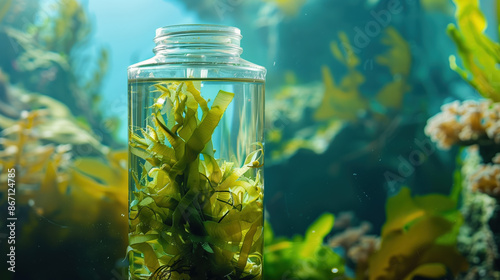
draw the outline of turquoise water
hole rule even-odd
[[[232,25],[242,29],[242,58],[267,68],[268,73],[265,85],[247,82],[207,81],[202,90],[211,101],[220,89],[236,94],[213,138],[217,157],[231,159],[242,165],[250,142],[265,142],[265,188],[264,275],[266,279],[335,279],[380,280],[422,279],[499,280],[498,177],[499,171],[498,104],[498,23],[496,1],[482,0],[477,10],[474,1],[318,0],[302,1],[150,0],[136,4],[113,1],[29,1],[1,1],[0,11],[0,170],[19,168],[20,179],[16,195],[18,222],[16,251],[19,271],[11,275],[0,269],[0,279],[128,279],[128,264],[123,259],[127,250],[127,174],[127,90],[133,91],[131,103],[141,108],[150,104],[149,82],[127,86],[126,67],[152,56],[154,29],[166,25],[186,23],[206,23]],[[487,26],[483,36],[482,16],[475,18],[480,25],[473,36],[463,31],[468,15],[483,13]],[[152,111],[135,113],[131,122],[142,126]],[[0,208],[7,209],[4,189],[0,188]],[[456,2],[470,4],[457,14]],[[466,61],[479,63],[470,71]],[[0,185],[5,186],[5,176],[0,176]],[[456,71],[455,63],[466,72]]]

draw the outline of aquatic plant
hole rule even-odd
[[[43,145],[39,141],[36,134],[32,133],[35,127],[45,118],[47,113],[40,110],[31,112],[25,111],[19,121],[9,120],[8,127],[3,127],[2,136],[0,139],[2,150],[0,154],[0,166],[1,170],[6,170],[17,167],[19,180],[18,197],[20,204],[27,204],[29,200],[37,190],[31,190],[30,185],[39,185],[45,176],[44,170],[49,162],[52,168],[61,169],[68,165],[69,156],[68,152],[69,146],[56,146],[52,144]],[[3,184],[1,191],[7,194],[7,174],[3,172],[0,179]],[[62,177],[59,181],[67,182],[68,177]],[[6,203],[7,196],[4,194],[2,203]],[[29,186],[24,188],[22,186]]]
[[[91,32],[91,26],[86,11],[77,0],[66,0],[55,3],[42,3],[40,9],[32,16],[40,19],[32,23],[26,20],[26,15],[22,15],[23,9],[30,10],[21,2],[13,2],[9,7],[9,12],[0,24],[1,48],[6,49],[0,63],[0,67],[7,73],[12,84],[20,84],[25,90],[52,97],[65,105],[82,123],[86,123],[89,128],[103,137],[102,144],[118,148],[118,141],[113,136],[117,128],[116,119],[104,117],[102,111],[98,106],[101,84],[107,70],[108,54],[106,48],[100,48],[95,59],[81,59],[82,52],[78,51],[87,41]],[[21,25],[16,19],[10,17],[14,15],[24,19]],[[51,9],[51,13],[44,13],[44,9]],[[37,2],[29,5],[38,5]]]
[[[130,136],[130,152],[145,161],[132,175],[134,187],[129,216],[129,249],[130,273],[139,280],[152,273],[150,279],[169,279],[173,278],[192,279],[260,279],[262,271],[262,258],[260,254],[263,243],[263,216],[262,205],[263,193],[262,176],[259,170],[254,173],[253,169],[262,167],[263,147],[261,143],[254,143],[255,150],[249,153],[243,165],[239,167],[233,162],[215,158],[211,137],[235,94],[220,90],[210,108],[200,92],[200,83],[195,81],[171,82],[154,84],[153,91],[159,94],[152,107],[152,113],[147,122],[147,128],[132,128]]]
[[[7,1],[3,1],[0,5],[0,23],[1,23],[3,19],[9,10],[10,6],[11,6],[13,1],[11,0]]]
[[[359,237],[359,241],[351,246],[347,252],[347,256],[355,265],[355,279],[364,279],[368,278],[369,274],[368,268],[370,259],[373,254],[380,248],[380,240],[379,236],[369,235]]]
[[[349,121],[353,121],[357,120],[359,115],[368,108],[368,101],[362,97],[359,87],[364,83],[365,78],[356,68],[360,63],[360,59],[355,55],[346,33],[340,33],[339,37],[345,48],[345,53],[342,53],[338,43],[331,43],[331,49],[334,57],[347,68],[347,73],[341,81],[339,86],[337,86],[327,66],[322,67],[323,82],[325,87],[324,95],[321,104],[314,114],[315,120],[328,120],[334,118]]]
[[[435,11],[447,14],[449,14],[453,13],[453,8],[450,0],[422,0],[421,3],[424,9],[431,12]]]
[[[492,163],[484,164],[479,164],[476,172],[470,176],[470,181],[471,191],[479,191],[499,200],[500,200],[500,152],[493,158]]]
[[[36,270],[23,270],[15,273],[24,279],[49,279],[39,273],[52,277],[51,268],[46,262],[57,262],[65,264],[58,271],[59,275],[92,278],[96,275],[108,275],[116,264],[116,260],[122,257],[126,247],[126,228],[127,192],[126,188],[127,172],[127,153],[110,151],[107,147],[100,145],[105,154],[90,156],[80,156],[78,147],[84,147],[79,139],[84,139],[93,135],[78,125],[73,116],[58,115],[62,112],[69,112],[65,106],[48,97],[34,94],[23,94],[19,102],[26,101],[37,109],[22,111],[20,119],[11,119],[0,115],[0,126],[2,130],[0,140],[0,184],[0,206],[7,207],[7,169],[16,168],[16,189],[17,245],[18,265],[36,267]],[[91,264],[82,259],[80,254],[70,257],[65,254],[68,250],[75,252],[84,252],[95,260],[99,260],[100,265]],[[65,118],[66,124],[79,129],[68,129],[51,125],[52,129],[44,129],[51,124],[58,123],[58,118]],[[43,106],[36,102],[30,102],[39,98],[54,106]],[[100,240],[105,241],[105,245],[88,248],[89,244],[94,244]]]
[[[372,228],[372,225],[366,221],[361,222],[358,226],[354,226],[352,221],[354,217],[353,212],[344,212],[339,214],[338,218],[336,219],[334,229],[337,230],[341,230],[328,239],[327,244],[336,250],[341,248],[344,253],[344,257],[348,266],[356,273],[356,279],[363,279],[368,277],[367,272],[370,257],[380,248],[380,238],[373,235],[368,235]]]
[[[457,183],[462,185],[462,202],[461,212],[463,213],[464,223],[461,227],[458,239],[458,248],[467,259],[470,265],[470,269],[457,278],[461,280],[494,280],[499,279],[500,275],[498,267],[498,245],[495,240],[497,240],[499,220],[498,211],[499,213],[498,200],[480,191],[473,191],[473,187],[477,190],[484,189],[490,191],[490,187],[495,184],[487,184],[483,187],[482,175],[489,176],[489,172],[477,172],[486,166],[480,164],[482,160],[477,148],[471,147],[463,150],[464,159],[460,164],[460,176]],[[493,165],[489,163],[486,167]]]
[[[315,120],[341,119],[347,121],[357,121],[362,113],[369,111],[377,115],[379,106],[373,107],[369,99],[361,94],[360,86],[365,82],[365,77],[356,69],[360,64],[360,59],[356,54],[346,34],[342,32],[339,35],[339,42],[332,42],[331,47],[332,52],[335,58],[347,68],[347,74],[343,77],[337,86],[329,70],[325,65],[322,69],[325,88],[323,100],[317,109],[314,116]],[[403,98],[403,94],[409,90],[406,80],[409,74],[411,66],[411,57],[408,43],[404,39],[393,27],[388,27],[385,31],[381,42],[389,48],[386,52],[376,57],[376,61],[379,65],[387,67],[392,76],[392,81],[387,84],[375,94],[374,101],[380,104],[383,108],[394,109],[401,108]]]
[[[347,252],[355,244],[367,233],[371,230],[371,224],[367,222],[363,222],[357,227],[347,227],[343,232],[339,233],[328,239],[328,245],[333,248],[337,247],[341,247]]]
[[[443,105],[440,112],[429,120],[425,129],[426,134],[443,149],[448,149],[453,146],[468,147],[462,151],[464,157],[463,166],[458,174],[459,184],[463,185],[462,190],[463,204],[461,210],[465,218],[465,222],[460,230],[458,246],[467,259],[471,266],[469,271],[461,275],[459,279],[498,279],[500,275],[499,239],[500,207],[498,203],[499,181],[499,168],[497,155],[500,151],[499,125],[500,121],[499,90],[497,80],[500,74],[497,66],[499,59],[498,50],[500,45],[488,38],[485,34],[487,24],[486,19],[479,6],[479,0],[465,0],[463,1],[454,1],[457,8],[456,14],[457,26],[451,24],[448,28],[448,33],[457,46],[459,56],[464,68],[459,67],[455,56],[450,56],[450,66],[485,98],[475,101],[469,100],[461,102],[457,101]]]
[[[344,277],[344,260],[329,247],[324,243],[324,239],[330,232],[334,224],[334,216],[329,213],[325,213],[309,226],[304,236],[297,235],[290,239],[282,237],[275,237],[271,226],[267,221],[264,230],[264,240],[265,244],[264,257],[264,263],[265,267],[264,274],[265,279],[293,279],[314,280],[335,279],[340,277]]]
[[[386,207],[387,217],[386,222],[382,228],[380,249],[370,257],[368,272],[369,280],[400,279],[410,280],[417,276],[434,279],[447,276],[449,274],[455,275],[467,269],[468,265],[465,258],[461,256],[456,247],[457,237],[459,228],[462,223],[462,217],[457,208],[456,201],[444,195],[433,194],[412,197],[409,189],[405,187],[395,196],[388,199]]]
[[[479,204],[471,202],[471,200],[486,201],[476,194],[472,194],[468,192],[479,192],[497,198],[500,191],[498,175],[499,171],[497,155],[500,151],[500,93],[497,81],[500,76],[500,72],[497,67],[500,57],[498,53],[500,45],[484,35],[487,24],[486,19],[479,6],[479,0],[467,0],[465,1],[454,1],[457,7],[456,16],[458,26],[450,25],[448,29],[448,33],[455,43],[464,68],[457,67],[455,55],[450,57],[450,67],[487,99],[476,101],[455,102],[443,105],[442,112],[430,119],[426,127],[426,134],[442,148],[449,148],[453,145],[466,146],[476,146],[481,158],[474,166],[474,171],[466,176],[464,192],[465,201],[464,206],[464,212],[474,213],[474,209],[481,208],[488,203]],[[481,231],[494,236],[499,235],[500,230],[496,225],[500,215],[492,215],[483,213]],[[489,274],[497,273],[500,269],[500,264],[495,266],[491,264],[481,265],[475,264],[474,270],[480,269]],[[494,237],[498,240],[488,245],[498,256],[499,238]],[[478,229],[471,217],[466,225],[466,229]],[[491,205],[494,213],[499,212],[500,207],[498,203]],[[474,148],[470,148],[465,152],[470,156],[475,153]],[[500,263],[500,257],[493,257],[496,263]],[[486,221],[490,226],[485,225]]]
[[[343,127],[345,122],[338,120],[333,120],[320,123],[313,123],[305,127],[296,127],[306,120],[311,120],[311,111],[315,110],[321,103],[322,85],[318,84],[298,85],[291,85],[285,86],[277,93],[273,97],[273,99],[266,103],[266,140],[271,150],[269,159],[271,163],[275,164],[293,156],[300,149],[310,150],[318,154],[325,152],[332,140]]]
[[[266,122],[269,129],[267,133],[268,141],[271,151],[271,163],[277,163],[291,157],[301,149],[310,150],[318,154],[325,152],[334,138],[348,125],[359,123],[367,115],[374,117],[382,123],[389,121],[388,115],[401,110],[405,93],[409,91],[408,80],[412,63],[411,55],[408,43],[404,39],[394,27],[388,27],[385,31],[380,43],[388,47],[386,51],[376,57],[375,62],[389,71],[390,77],[389,81],[377,92],[372,96],[362,93],[361,87],[365,82],[365,78],[359,70],[361,60],[356,53],[346,33],[339,32],[339,40],[331,43],[330,48],[334,58],[339,61],[348,71],[337,84],[328,66],[321,67],[323,85],[316,84],[300,85],[287,85],[283,87],[276,93],[270,93],[275,98],[266,104]]]
[[[455,56],[450,56],[450,66],[454,70],[483,96],[496,102],[500,102],[500,84],[496,81],[500,80],[500,70],[497,66],[500,61],[500,44],[492,40],[486,36],[485,32],[487,25],[486,19],[479,5],[479,0],[453,0],[457,8],[455,16],[457,21],[457,25],[450,24],[448,28],[448,33],[455,43],[464,68],[461,68],[457,65]]]

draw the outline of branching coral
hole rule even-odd
[[[500,70],[497,66],[500,61],[500,44],[493,41],[485,35],[487,24],[486,19],[483,13],[480,9],[479,0],[453,0],[457,7],[456,14],[457,23],[458,27],[454,25],[448,26],[448,33],[455,43],[458,49],[459,55],[465,69],[458,67],[455,56],[450,57],[451,68],[459,74],[475,88],[476,88],[481,95],[496,102],[500,102],[500,85],[498,82],[500,79]]]
[[[380,247],[380,238],[376,236],[362,236],[357,243],[352,246],[347,252],[347,257],[355,263],[356,267],[356,279],[365,279],[369,277],[368,271],[369,261],[371,257]]]
[[[463,279],[498,279],[500,267],[499,240],[499,231],[500,215],[491,213],[500,213],[500,207],[498,201],[500,190],[500,173],[498,153],[500,152],[500,97],[500,88],[497,82],[500,76],[500,72],[497,66],[500,60],[499,50],[500,45],[488,38],[485,34],[487,23],[478,0],[455,0],[457,8],[456,17],[458,26],[450,25],[447,32],[456,44],[464,69],[457,65],[455,56],[450,56],[450,65],[457,73],[487,99],[478,101],[454,102],[443,106],[441,112],[429,120],[425,132],[442,148],[447,149],[454,145],[463,146],[472,146],[465,150],[465,164],[458,176],[464,178],[462,191],[464,202],[462,208],[465,218],[465,223],[460,232],[459,238],[461,250],[466,256],[472,266],[471,270],[463,275]],[[487,195],[497,198],[496,202]]]
[[[424,132],[443,149],[448,149],[453,145],[457,145],[466,146],[474,144],[478,144],[482,150],[481,152],[486,162],[491,162],[492,157],[495,155],[500,144],[500,103],[494,103],[490,100],[470,101],[463,101],[465,102],[456,101],[442,106],[442,112],[429,119]]]
[[[347,259],[347,265],[352,264],[353,268],[356,272],[356,279],[364,279],[368,276],[367,271],[369,260],[375,251],[379,249],[380,245],[380,238],[366,234],[372,229],[371,223],[365,221],[356,227],[352,225],[354,214],[351,212],[344,212],[339,214],[334,227],[336,229],[342,229],[342,231],[329,238],[327,243],[330,247],[335,248],[342,247]]]
[[[39,273],[50,275],[48,262],[61,262],[65,264],[60,270],[61,275],[75,275],[93,277],[87,270],[88,266],[82,262],[81,253],[68,257],[64,252],[71,250],[75,252],[84,252],[102,264],[99,268],[92,264],[95,273],[103,275],[110,272],[110,267],[115,267],[115,261],[121,257],[126,248],[127,174],[127,152],[112,152],[96,140],[93,135],[79,125],[65,106],[46,96],[25,93],[15,96],[17,103],[23,104],[27,111],[22,111],[20,119],[13,119],[1,116],[0,126],[4,128],[0,136],[0,198],[0,206],[6,207],[7,194],[6,169],[16,169],[16,193],[17,241],[16,247],[19,256],[18,260],[19,265],[36,267],[36,277],[30,270],[20,272],[21,277],[29,279],[34,278],[44,279]],[[50,130],[45,128],[59,118],[65,118],[66,124],[73,128],[50,126]],[[88,143],[84,145],[78,140],[91,138],[100,145],[93,148]],[[88,246],[96,243],[96,239],[104,242],[104,246]],[[45,105],[41,105],[37,101],[44,99]],[[46,132],[54,132],[51,137],[47,137]],[[74,270],[77,262],[81,269]],[[85,151],[91,152],[87,155],[81,155]],[[29,109],[30,105],[39,109]],[[34,103],[24,104],[26,100]],[[39,258],[48,258],[46,262]],[[32,250],[38,246],[39,250]]]
[[[263,185],[260,168],[263,160],[263,145],[256,142],[240,168],[230,161],[215,158],[212,140],[212,136],[235,94],[219,90],[210,109],[200,92],[201,84],[195,81],[175,82],[168,81],[151,86],[155,97],[151,116],[146,120],[147,128],[134,128],[130,136],[130,147],[133,184],[129,217],[130,272],[135,279],[142,279],[151,275],[150,279],[222,279],[228,276],[232,279],[260,279],[262,271],[263,221]]]

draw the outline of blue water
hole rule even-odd
[[[112,0],[108,1],[88,1],[88,9],[95,26],[93,37],[94,47],[107,47],[111,52],[109,63],[110,68],[102,88],[102,107],[107,116],[119,116],[121,122],[119,132],[120,138],[125,144],[127,135],[127,95],[127,81],[126,68],[130,65],[152,57],[154,45],[153,40],[156,28],[168,25],[184,23],[188,24],[197,22],[198,18],[196,14],[173,2],[158,0],[152,0],[129,2]]]

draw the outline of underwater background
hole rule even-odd
[[[243,58],[267,68],[266,95],[265,226],[264,279],[320,279],[393,280],[446,279],[481,280],[500,279],[500,87],[499,2],[491,0],[188,0],[103,1],[51,0],[0,0],[0,279],[128,279],[126,258],[128,209],[127,186],[127,66],[152,56],[154,30],[161,26],[185,23],[207,23],[231,25],[242,29]],[[11,249],[10,218],[15,216],[15,250]],[[11,256],[15,252],[15,272],[9,271]],[[8,193],[15,177],[15,196]]]

